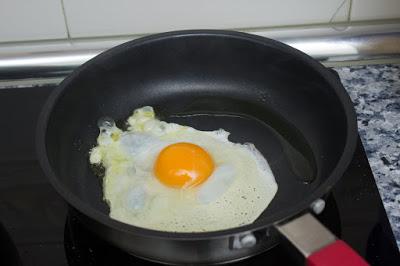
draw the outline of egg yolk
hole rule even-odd
[[[155,163],[154,168],[155,175],[156,175],[160,182],[170,187],[179,188],[185,188],[197,186],[206,180],[210,176],[214,169],[214,163],[210,155],[204,149],[197,145],[190,143],[181,142],[170,145],[164,148],[159,154]]]

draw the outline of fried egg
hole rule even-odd
[[[136,226],[162,231],[185,232],[207,232],[231,228],[251,223],[256,220],[274,198],[278,187],[267,161],[252,143],[239,144],[229,141],[229,132],[222,129],[211,131],[201,131],[187,126],[161,121],[155,117],[155,113],[152,107],[147,106],[135,110],[127,121],[128,129],[124,131],[118,128],[111,119],[102,119],[99,123],[100,134],[97,139],[97,146],[90,151],[90,164],[103,166],[105,170],[103,181],[103,196],[110,208],[110,217],[119,221]]]

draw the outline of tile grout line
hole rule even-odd
[[[392,19],[384,19],[368,20],[354,21],[332,22],[328,22],[309,24],[285,25],[266,26],[242,28],[227,28],[224,30],[230,30],[247,32],[252,33],[252,32],[273,31],[298,30],[303,28],[307,29],[330,28],[333,26],[347,27],[352,26],[358,27],[362,26],[377,25],[377,26],[382,25],[400,24],[400,18],[394,18]],[[70,34],[67,21],[66,16],[64,16],[68,38],[42,39],[34,39],[19,41],[14,41],[0,42],[0,47],[6,45],[27,44],[25,43],[32,44],[46,42],[60,41],[71,40],[111,40],[121,38],[136,38],[141,37],[152,34],[158,33],[160,32],[149,32],[137,33],[114,35],[101,35],[86,37],[76,37],[72,38]],[[348,17],[350,17],[350,13],[349,11]],[[63,14],[64,15],[64,10],[62,10]]]
[[[64,4],[64,0],[60,0],[61,2],[62,11],[65,25],[67,33],[67,38],[70,39],[71,39],[71,38],[68,22],[65,9]]]

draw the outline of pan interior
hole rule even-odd
[[[109,116],[117,120],[125,120],[135,108],[150,105],[154,107],[160,119],[191,126],[201,130],[213,130],[221,128],[231,132],[230,140],[234,142],[253,142],[267,159],[278,183],[278,193],[258,221],[270,223],[274,213],[295,206],[311,197],[313,193],[328,177],[343,153],[346,137],[347,123],[342,104],[331,85],[320,73],[293,54],[271,43],[265,44],[231,36],[210,35],[189,35],[129,45],[113,50],[93,60],[77,71],[60,86],[61,93],[57,98],[49,117],[46,135],[46,147],[48,159],[59,183],[70,192],[107,216],[109,209],[102,199],[101,183],[89,168],[88,153],[95,144],[98,133],[97,121],[100,117]]]
[[[315,185],[314,181],[317,177],[317,171],[314,158],[310,147],[302,135],[292,128],[294,134],[298,133],[290,142],[273,128],[262,120],[246,115],[238,113],[229,113],[207,112],[185,112],[168,116],[163,120],[190,126],[202,130],[213,130],[221,128],[231,132],[230,141],[237,143],[245,143],[252,142],[268,161],[278,183],[278,192],[274,199],[260,218],[267,216],[271,213],[275,212],[281,208],[280,203],[287,198],[293,198],[299,201],[303,199],[304,195],[310,193]],[[267,113],[263,114],[265,119],[271,118],[272,114]],[[282,124],[281,126],[289,130],[289,125]],[[290,186],[285,184],[291,184]]]

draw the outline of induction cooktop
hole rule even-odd
[[[43,266],[108,265],[106,266],[157,265],[127,253],[98,238],[85,228],[74,216],[67,205],[51,186],[44,175],[36,159],[34,144],[36,122],[41,108],[54,86],[42,86],[40,87],[24,87],[0,90],[0,239],[0,265]],[[344,175],[327,197],[325,210],[318,217],[323,223],[360,253],[371,265],[399,265],[400,255],[360,139],[357,148],[352,162]],[[287,254],[285,249],[279,245],[253,258],[244,260],[232,265],[293,265],[294,263]]]

